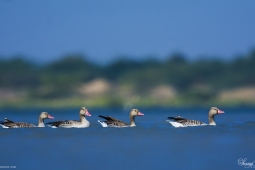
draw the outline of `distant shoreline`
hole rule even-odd
[[[65,100],[43,101],[32,101],[12,102],[14,103],[8,102],[0,102],[0,109],[11,108],[17,109],[30,108],[57,108],[55,109],[64,108],[75,108],[79,107],[84,106],[91,108],[121,108],[125,109],[136,108],[142,107],[140,108],[158,108],[156,107],[163,108],[183,108],[188,107],[186,108],[195,107],[213,107],[211,106],[226,107],[232,108],[239,107],[255,107],[255,102],[249,102],[251,103],[241,101],[237,101],[219,102],[214,101],[210,102],[200,103],[192,101],[186,102],[181,102],[177,100],[167,101],[169,102],[164,102],[160,104],[157,102],[148,102],[148,101],[125,104],[120,102],[117,105],[113,100],[112,104],[110,100],[106,101],[100,101],[100,102],[96,100],[92,102],[93,101],[79,101],[79,99],[71,100]]]

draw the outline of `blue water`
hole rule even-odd
[[[226,113],[216,117],[217,126],[211,126],[180,128],[175,128],[165,121],[168,116],[181,116],[192,119],[208,122],[208,112],[209,108],[185,108],[181,109],[169,108],[139,109],[145,116],[136,118],[137,127],[129,128],[102,128],[98,121],[98,115],[111,115],[123,121],[129,122],[129,112],[121,109],[88,109],[92,116],[87,118],[91,123],[91,127],[83,129],[62,129],[40,128],[18,129],[0,129],[1,142],[0,166],[14,166],[18,169],[85,169],[89,170],[106,169],[120,169],[124,170],[135,169],[158,169],[156,170],[174,169],[247,169],[237,164],[238,158],[247,158],[247,162],[253,162],[255,159],[255,108],[219,108]],[[56,120],[73,119],[78,119],[78,109],[64,109],[60,110],[44,109],[11,110],[0,110],[0,118],[3,119],[6,117],[15,121],[24,121],[36,124],[40,111],[48,111]]]

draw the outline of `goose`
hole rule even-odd
[[[181,127],[196,126],[200,126],[207,125],[206,123],[196,120],[192,120],[186,119],[180,116],[176,116],[178,117],[168,117],[168,119],[171,119],[166,121],[169,122],[172,126],[177,127]],[[214,118],[215,115],[222,114],[225,112],[221,110],[216,107],[211,107],[209,111],[208,117],[209,119],[209,125],[216,125]],[[175,120],[173,121],[170,120]]]
[[[81,107],[80,110],[79,114],[80,118],[80,121],[76,120],[70,120],[58,121],[46,123],[49,126],[53,128],[59,128],[57,127],[68,128],[85,128],[90,126],[90,122],[84,117],[87,116],[91,116],[87,109],[85,107]]]
[[[39,117],[38,126],[37,126],[33,124],[22,122],[15,122],[6,118],[5,119],[2,123],[1,121],[0,124],[3,128],[22,128],[37,127],[45,127],[44,123],[44,119],[54,119],[54,117],[53,117],[46,112],[42,112]]]
[[[132,109],[130,112],[130,124],[128,124],[124,122],[114,118],[115,117],[107,116],[100,116],[102,115],[98,116],[105,119],[105,121],[98,120],[99,123],[104,127],[131,127],[136,126],[135,121],[135,117],[138,116],[144,116],[144,114],[139,111],[137,110],[139,109]]]

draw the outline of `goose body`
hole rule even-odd
[[[197,120],[191,120],[184,118],[180,116],[176,116],[178,117],[168,117],[169,120],[166,121],[169,122],[172,126],[176,127],[180,127],[197,126],[201,126],[208,125],[208,124],[205,123]],[[217,125],[216,124],[214,118],[215,115],[222,114],[225,112],[220,110],[216,107],[211,107],[208,115],[209,123],[209,125]]]
[[[39,117],[38,126],[35,125],[30,123],[22,122],[15,122],[6,118],[5,119],[2,123],[1,121],[0,124],[3,128],[23,128],[38,127],[45,127],[44,123],[44,119],[54,119],[54,117],[53,117],[46,112],[42,112]]]
[[[90,126],[90,122],[84,117],[87,116],[91,116],[87,109],[84,107],[83,106],[80,110],[79,117],[80,115],[80,121],[76,120],[68,120],[58,121],[46,123],[49,126],[53,128],[60,128],[58,127],[65,128],[85,128]]]
[[[90,122],[86,120],[80,120],[82,121],[74,120],[62,120],[64,121],[59,121],[51,122],[47,123],[47,125],[53,128],[85,128],[90,126]]]
[[[140,112],[136,109],[132,109],[130,112],[130,122],[129,124],[115,118],[111,116],[100,116],[102,115],[98,116],[106,120],[103,120],[105,121],[99,120],[97,121],[104,127],[120,127],[118,128],[125,127],[131,127],[136,126],[135,121],[135,117],[138,116],[143,116],[144,114]]]
[[[169,117],[167,118],[175,121],[166,120],[175,127],[181,127],[194,126],[198,126],[207,125],[206,123],[196,120],[191,120],[183,118],[183,117],[178,116],[176,117]]]

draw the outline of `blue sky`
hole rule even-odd
[[[12,0],[0,0],[0,55],[5,58],[9,58],[18,55],[22,55],[26,58],[39,62],[48,62],[59,58],[67,54],[78,53],[86,55],[88,59],[103,63],[111,61],[121,56],[129,56],[138,59],[143,59],[149,56],[154,56],[160,59],[163,59],[176,52],[181,52],[186,55],[191,59],[206,56],[221,56],[229,59],[238,54],[245,54],[255,46],[255,1],[251,0],[239,1],[234,0],[228,1],[179,0],[174,1],[168,0],[131,0],[127,1],[111,0],[107,1],[99,0],[52,0],[44,1],[22,0],[18,1]]]

